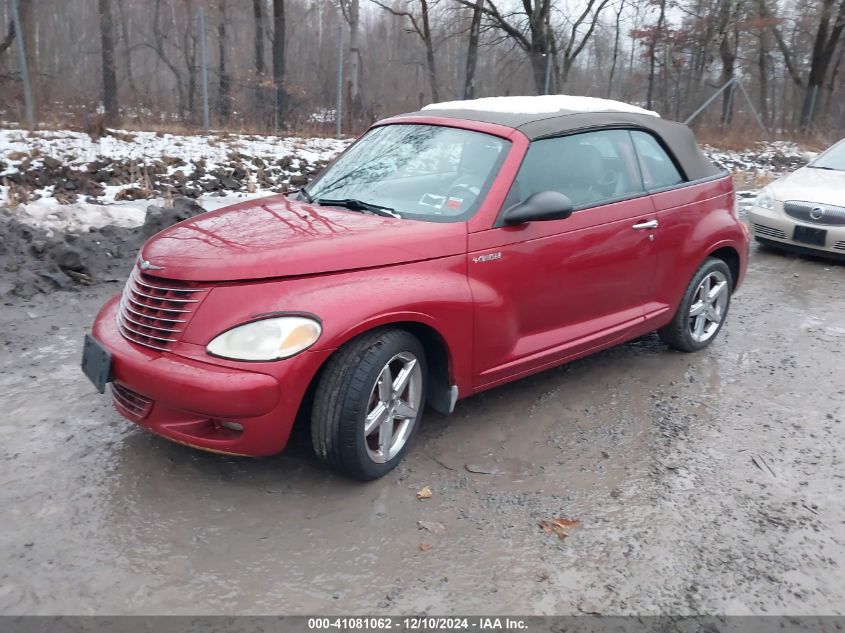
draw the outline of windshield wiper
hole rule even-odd
[[[366,211],[380,216],[387,217],[400,218],[402,217],[391,208],[381,206],[355,199],[336,199],[320,198],[315,200],[316,204],[328,206],[333,206],[342,207],[356,211]]]
[[[808,165],[808,167],[816,169],[828,170],[835,171],[844,171],[831,167],[827,166],[813,165]]]
[[[301,187],[298,191],[299,194],[305,198],[306,202],[311,203],[315,202],[314,201],[312,197],[305,187]]]

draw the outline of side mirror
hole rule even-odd
[[[533,221],[542,221],[564,219],[570,216],[573,210],[572,201],[564,194],[554,191],[543,191],[531,195],[525,201],[506,210],[502,221],[507,225],[515,225]]]

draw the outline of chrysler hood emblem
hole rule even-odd
[[[164,268],[162,266],[158,266],[153,264],[147,260],[143,260],[140,265],[141,270],[160,270]]]

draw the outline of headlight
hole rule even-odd
[[[762,208],[771,210],[774,209],[774,203],[775,201],[772,192],[769,188],[764,188],[758,194],[754,201],[754,205]]]
[[[291,357],[303,351],[315,343],[321,335],[321,324],[311,318],[296,316],[285,316],[259,320],[235,327],[219,335],[208,344],[206,351],[210,354],[229,359],[251,361],[270,361]]]

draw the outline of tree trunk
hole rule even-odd
[[[353,121],[358,121],[363,116],[363,105],[361,95],[361,87],[362,63],[360,47],[360,9],[359,0],[348,0],[347,7],[347,16],[350,29],[349,58],[349,96],[350,116]]]
[[[22,34],[31,93],[37,118],[37,111],[39,103],[38,91],[38,80],[39,68],[37,52],[36,37],[36,28],[32,0],[19,0],[18,6],[21,25],[20,34]]]
[[[482,7],[485,0],[476,0],[476,4],[473,9],[471,21],[465,71],[463,99],[471,99],[475,98],[475,76],[477,64],[478,50],[482,12]]]
[[[266,72],[266,67],[264,55],[265,45],[265,22],[263,6],[264,0],[253,0],[253,13],[255,29],[254,42],[254,60],[255,82],[252,92],[253,109],[261,123],[265,125],[267,110],[266,106],[264,81]]]
[[[264,14],[262,6],[264,0],[253,0],[253,11],[255,27],[254,48],[254,61],[256,76],[259,78],[265,74],[266,68],[264,57],[265,37]]]
[[[529,16],[530,47],[528,52],[537,94],[544,94],[546,83],[547,66],[549,62],[548,55],[552,53],[551,36],[549,25],[549,17],[551,6],[551,0],[536,0]]]
[[[219,0],[218,44],[218,114],[221,121],[226,122],[229,120],[231,108],[230,83],[230,78],[227,71],[226,62],[227,38],[226,30],[227,12],[227,0]]]
[[[126,71],[129,86],[136,101],[139,102],[140,98],[140,94],[136,86],[132,62],[128,17],[123,0],[117,0],[118,10],[120,17],[120,21],[122,45],[122,55]]]
[[[759,103],[760,115],[764,123],[768,126],[770,122],[769,117],[769,107],[768,103],[769,97],[769,83],[767,57],[768,53],[766,33],[765,29],[761,29],[759,34],[758,45],[758,67],[760,86],[760,92]]]
[[[830,25],[834,12],[834,0],[823,0],[821,16],[812,51],[810,72],[808,77],[807,86],[802,105],[799,125],[803,129],[808,128],[812,123],[817,104],[821,96],[820,92],[838,41],[845,26],[845,0],[842,0],[836,13],[832,29]]]
[[[666,0],[660,0],[658,21],[649,43],[649,49],[648,53],[649,59],[649,69],[647,93],[646,104],[646,108],[650,110],[653,109],[655,78],[656,54],[657,45],[662,33],[665,16],[665,12]]]
[[[836,59],[837,59],[832,71],[828,86],[827,94],[824,107],[824,111],[826,115],[830,113],[830,108],[837,82],[837,78],[845,55],[845,42],[840,47],[839,53]]]
[[[112,18],[111,0],[98,0],[101,47],[102,99],[107,122],[111,124],[119,119],[115,63],[113,17]]]
[[[621,15],[625,6],[625,2],[623,0],[618,7],[616,14],[614,38],[614,44],[612,56],[611,66],[609,74],[606,97],[610,99],[612,91],[613,82],[617,64],[619,50],[620,36],[621,31],[620,26]]]
[[[426,49],[426,56],[429,80],[432,98],[433,103],[439,102],[439,94],[435,61],[434,49],[430,24],[428,0],[420,0],[421,8],[421,18],[424,37],[423,37]]]
[[[285,47],[286,33],[285,0],[273,0],[273,23],[274,27],[272,51],[273,55],[273,74],[275,105],[274,117],[276,130],[283,128],[286,111],[285,72]]]
[[[734,65],[735,57],[726,39],[720,45],[720,56],[722,60],[721,85],[723,86],[734,78]],[[724,90],[722,97],[722,104],[720,120],[720,124],[723,129],[730,125],[732,117],[732,110],[735,86],[732,84]]]
[[[15,39],[15,33],[16,27],[13,19],[10,14],[6,35],[1,43],[0,41],[0,57],[10,48],[12,44]]]

